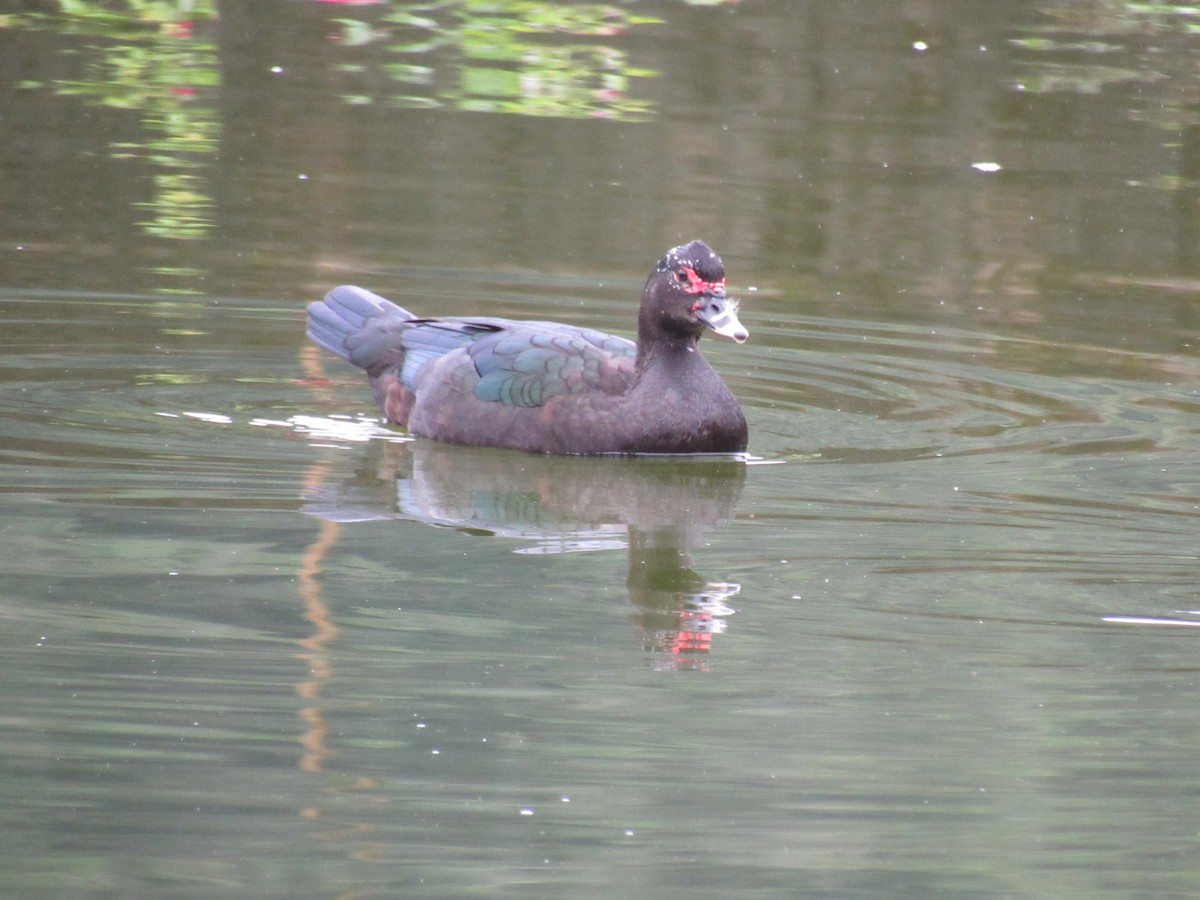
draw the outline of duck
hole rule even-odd
[[[638,310],[636,342],[589,328],[555,322],[489,317],[421,317],[362,287],[338,286],[307,308],[307,336],[318,345],[366,371],[378,407],[389,422],[417,436],[460,445],[505,448],[552,455],[744,453],[748,444],[748,424],[736,397],[697,348],[706,330],[741,344],[749,337],[738,316],[738,302],[727,295],[723,261],[703,240],[694,240],[668,250],[649,273]]]

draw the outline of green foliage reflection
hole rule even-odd
[[[622,34],[635,27],[662,22],[654,17],[636,15],[619,6],[592,3],[566,4],[527,0],[460,0],[444,4],[391,6],[376,24],[342,18],[344,46],[358,46],[380,42],[403,59],[384,68],[401,90],[388,100],[405,106],[446,106],[457,109],[537,116],[645,119],[651,115],[650,102],[629,96],[634,79],[652,77],[658,73],[631,65],[626,52],[600,40]],[[366,96],[353,95],[347,102],[371,102]]]
[[[11,16],[4,24],[44,29],[92,40],[82,76],[53,83],[58,94],[80,96],[97,105],[136,111],[144,126],[148,140],[111,144],[113,156],[148,159],[157,169],[150,199],[139,204],[148,216],[138,224],[152,235],[173,239],[202,238],[211,228],[211,200],[202,170],[212,165],[218,148],[219,126],[215,110],[207,100],[220,81],[216,44],[198,34],[198,26],[216,19],[216,0],[132,0],[110,5],[74,0],[58,0],[59,13],[29,13],[18,22]]]
[[[1016,86],[1018,91],[1041,94],[1059,93],[1096,94],[1123,83],[1133,87],[1138,100],[1130,116],[1172,130],[1200,123],[1195,110],[1200,97],[1195,76],[1195,56],[1200,38],[1200,6],[1163,2],[1130,2],[1126,0],[1096,0],[1086,3],[1060,1],[1041,6],[1042,23],[1025,29],[1009,41],[1019,52]]]

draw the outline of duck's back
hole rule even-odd
[[[331,291],[323,301],[309,305],[309,336],[317,343],[367,371],[378,402],[388,420],[416,434],[461,444],[505,447],[555,453],[619,452],[610,434],[619,421],[604,410],[616,410],[631,389],[635,373],[636,346],[632,341],[595,330],[546,321],[522,321],[491,317],[422,318],[381,297],[358,287],[344,286]]]

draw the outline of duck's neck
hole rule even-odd
[[[686,386],[703,382],[711,371],[711,367],[699,350],[699,336],[665,335],[659,331],[653,340],[647,341],[639,336],[636,363],[636,392],[644,395],[648,394],[659,399],[673,394]]]
[[[637,346],[637,369],[642,372],[653,365],[670,364],[671,360],[685,360],[690,356],[694,356],[700,333],[693,327],[685,326],[667,313],[663,303],[658,301],[659,288],[653,274],[644,291],[638,311]]]
[[[667,319],[659,320],[656,316],[653,305],[644,302],[639,311],[637,346],[637,368],[640,373],[654,366],[672,368],[689,365],[699,358],[698,349],[700,334],[691,328],[685,331],[674,328]]]
[[[653,340],[648,341],[639,334],[636,363],[638,371],[643,373],[651,369],[660,369],[675,370],[681,368],[688,368],[703,361],[698,351],[698,337],[665,336],[659,333]]]

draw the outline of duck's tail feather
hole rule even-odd
[[[418,318],[396,304],[372,292],[356,286],[342,285],[328,292],[323,300],[308,305],[307,334],[314,342],[345,359],[350,359],[351,349],[348,345],[348,338],[362,330],[370,320],[382,316],[397,315],[409,320]]]

